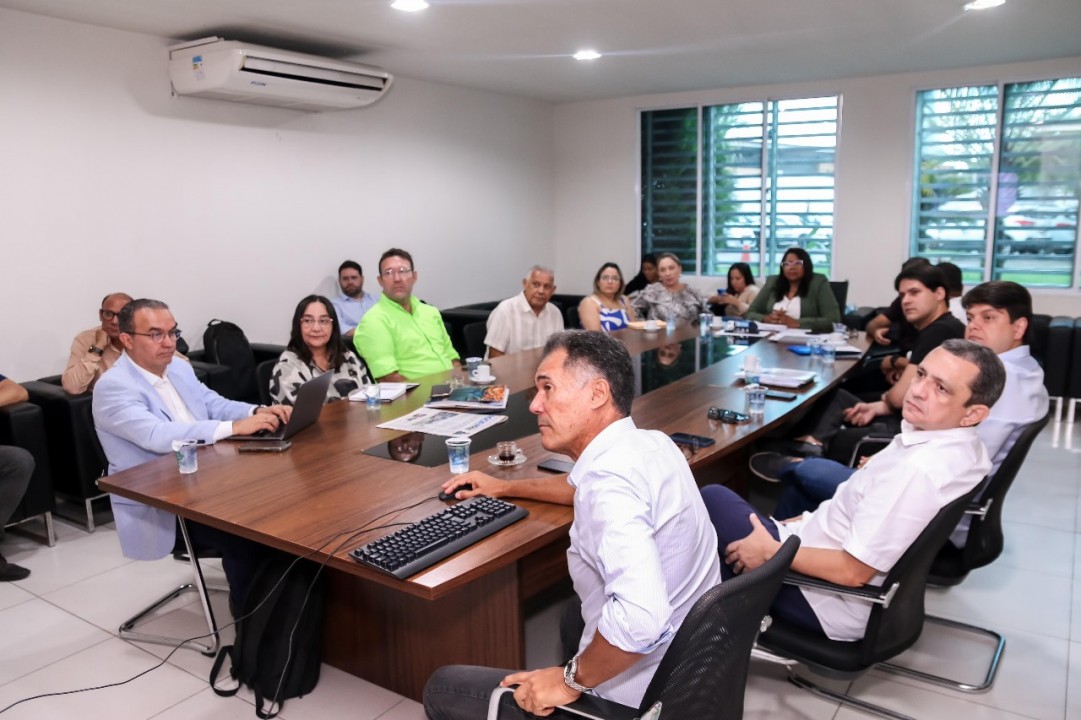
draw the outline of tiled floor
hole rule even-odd
[[[1071,429],[1051,425],[1036,443],[1005,505],[1007,545],[1004,555],[954,589],[929,591],[928,606],[933,613],[982,623],[1006,633],[1007,648],[994,689],[982,695],[966,695],[873,671],[850,685],[853,694],[923,719],[965,716],[967,720],[1018,718],[1081,718],[1081,423]],[[114,636],[120,622],[166,589],[186,579],[186,567],[169,559],[150,564],[123,559],[113,528],[107,525],[91,535],[60,521],[58,546],[49,549],[10,532],[0,549],[10,559],[31,568],[33,575],[21,583],[0,583],[0,708],[34,695],[120,682],[155,667],[169,648],[129,643]],[[179,650],[165,664],[122,686],[30,701],[4,712],[1,720],[57,718],[128,720],[255,717],[250,692],[229,699],[216,696],[206,684],[211,660],[191,650]],[[318,686],[310,696],[288,701],[281,716],[289,720],[345,718],[352,720],[416,720],[424,717],[419,704],[325,666]],[[867,716],[800,691],[785,680],[783,669],[755,661],[748,684],[746,718],[858,719]],[[927,633],[905,659],[916,667],[953,670],[987,649],[939,629]],[[526,627],[529,663],[554,663],[557,650],[552,641],[559,612],[554,608],[536,615]],[[151,624],[164,634],[197,633],[198,607],[189,602]],[[222,594],[215,596],[218,617],[229,617]]]

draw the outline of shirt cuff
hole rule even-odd
[[[219,424],[213,435],[213,440],[215,443],[233,435],[233,423],[230,421],[221,421]]]

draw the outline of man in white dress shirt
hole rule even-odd
[[[667,646],[695,601],[720,580],[717,540],[686,460],[671,440],[662,432],[637,429],[629,415],[634,393],[631,359],[623,344],[603,333],[571,330],[550,337],[535,377],[537,394],[529,409],[536,415],[544,448],[568,455],[576,461],[569,475],[507,482],[476,471],[447,482],[445,492],[469,482],[473,488],[456,493],[461,498],[477,495],[522,497],[574,506],[567,565],[581,606],[577,651],[566,665],[524,672],[462,666],[441,667],[430,679],[424,693],[425,711],[431,720],[462,720],[484,716],[490,692],[498,685],[518,685],[513,695],[524,717],[547,714],[587,692],[627,705],[638,706]]]
[[[748,503],[724,486],[710,485],[702,491],[725,555],[723,573],[737,573],[763,565],[790,535],[798,535],[802,540],[791,569],[844,586],[856,587],[869,583],[879,583],[942,508],[974,489],[992,465],[976,430],[1000,395],[1006,378],[1003,365],[991,349],[960,339],[950,339],[931,352],[920,362],[903,402],[902,432],[815,510],[793,518],[775,520],[757,513]],[[801,588],[777,594],[770,613],[836,641],[852,641],[863,637],[870,612],[869,603],[819,590]]]
[[[489,348],[488,357],[493,358],[543,346],[551,334],[564,330],[564,319],[558,308],[549,302],[556,289],[553,271],[540,266],[534,266],[523,281],[523,292],[499,303],[487,319],[487,332],[484,343]]]

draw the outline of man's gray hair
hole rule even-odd
[[[553,270],[547,267],[540,265],[533,265],[530,269],[524,279],[529,280],[533,273],[538,272],[549,275],[554,281],[555,274]]]
[[[544,347],[542,359],[561,348],[567,352],[564,369],[585,370],[606,380],[609,386],[615,408],[624,417],[630,416],[634,395],[634,372],[631,358],[626,348],[621,342],[602,332],[582,330],[567,330],[550,335]]]
[[[170,308],[164,302],[152,299],[143,298],[130,301],[123,307],[118,315],[118,320],[119,330],[124,333],[131,334],[135,332],[134,317],[136,312],[143,309],[156,310],[167,310]]]
[[[1006,380],[1005,368],[995,352],[989,348],[964,339],[950,339],[943,342],[940,347],[954,356],[977,365],[978,373],[970,386],[971,396],[966,406],[980,404],[991,407],[1001,396]]]

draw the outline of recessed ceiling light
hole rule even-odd
[[[597,51],[590,49],[580,50],[573,55],[573,58],[580,61],[586,61],[599,59],[602,55]]]
[[[391,7],[398,10],[406,12],[417,12],[428,8],[429,4],[424,0],[395,0],[391,3]]]
[[[1004,4],[1006,0],[973,0],[967,3],[963,7],[964,11],[975,10],[982,10],[1000,6]]]

